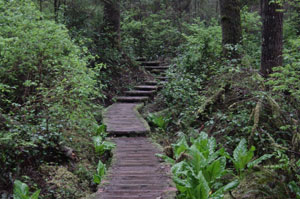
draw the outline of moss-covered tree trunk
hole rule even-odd
[[[271,3],[271,0],[261,0],[262,10],[263,29],[262,32],[262,44],[261,67],[260,72],[265,78],[272,72],[272,68],[278,66],[282,65],[282,60],[283,38],[283,12],[281,11],[282,7],[276,3]]]
[[[104,28],[103,28],[109,40],[112,47],[120,49],[120,0],[104,0]]]
[[[225,56],[231,58],[238,58],[239,56],[238,52],[233,48],[228,47],[230,46],[234,46],[240,42],[242,38],[241,18],[240,15],[240,4],[239,0],[220,0],[220,11],[221,17],[222,35],[223,51]]]

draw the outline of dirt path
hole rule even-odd
[[[114,151],[113,162],[106,180],[98,191],[97,196],[98,199],[168,199],[175,198],[176,190],[171,184],[171,179],[168,175],[169,171],[169,167],[159,161],[155,154],[161,152],[146,136],[150,131],[147,123],[138,112],[138,109],[146,102],[150,100],[159,88],[161,84],[150,80],[143,85],[136,86],[134,90],[125,92],[125,96],[116,97],[117,102],[106,109],[104,116],[104,122],[107,126],[108,133],[113,136],[127,136],[112,138],[116,144],[116,148]],[[159,66],[159,62],[148,62],[142,63],[150,72]],[[161,73],[164,73],[167,67],[161,67]],[[161,80],[161,74],[155,71],[155,73]]]

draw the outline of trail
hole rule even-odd
[[[167,165],[161,163],[155,154],[162,152],[146,137],[150,130],[149,126],[139,113],[138,110],[147,102],[153,99],[158,90],[161,88],[166,81],[165,72],[169,66],[160,66],[160,62],[142,62],[142,65],[155,76],[156,81],[148,81],[141,85],[134,87],[134,90],[124,92],[124,96],[116,97],[116,103],[107,108],[103,116],[103,121],[107,126],[107,130],[110,136],[116,136],[112,139],[116,144],[116,149],[114,150],[112,167],[111,167],[106,181],[98,191],[97,198],[102,199],[168,199],[175,198],[176,189],[171,184],[170,176],[168,176],[169,168]]]

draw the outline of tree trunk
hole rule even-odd
[[[54,0],[54,11],[55,19],[56,23],[58,20],[58,16],[59,4],[58,0]]]
[[[241,20],[240,13],[240,7],[239,0],[220,0],[221,25],[222,27],[222,34],[223,52],[226,57],[233,58],[238,58],[239,56],[238,52],[235,49],[231,50],[228,47],[228,45],[233,46],[241,42],[242,36]]]
[[[44,11],[43,10],[42,4],[42,0],[39,1],[40,7],[40,12]]]
[[[154,0],[153,3],[153,7],[152,5],[153,9],[153,13],[157,13],[161,11],[162,10],[161,5],[161,1],[159,0]]]
[[[275,3],[271,3],[270,4],[271,0],[261,0],[262,10],[263,29],[262,32],[262,44],[261,67],[260,72],[265,78],[272,72],[272,68],[278,66],[282,66],[282,60],[283,38],[283,12],[279,9],[283,9],[279,4]]]
[[[119,49],[120,49],[120,0],[105,0],[104,3],[104,30],[106,34],[107,32],[107,36],[112,46],[113,47]]]

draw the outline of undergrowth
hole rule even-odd
[[[191,172],[198,180],[203,178],[190,171],[184,160],[194,160],[197,156],[187,154],[180,159],[174,147],[182,142],[182,135],[196,138],[204,132],[212,139],[216,139],[217,143],[224,147],[229,156],[234,156],[237,145],[243,141],[255,147],[254,160],[262,156],[265,161],[249,170],[241,172],[244,177],[239,179],[239,186],[220,198],[294,198],[299,197],[299,157],[300,130],[299,125],[299,81],[298,53],[297,49],[298,39],[290,36],[285,45],[284,66],[276,68],[269,79],[265,79],[258,74],[259,60],[259,39],[259,17],[257,13],[248,13],[246,8],[241,15],[245,18],[243,26],[243,43],[237,47],[241,55],[241,59],[231,60],[222,59],[220,26],[213,23],[204,25],[200,23],[188,26],[190,34],[185,35],[187,43],[182,46],[182,54],[174,60],[174,64],[168,72],[170,82],[166,85],[158,99],[166,99],[157,103],[162,107],[159,112],[153,113],[150,121],[156,121],[152,118],[165,118],[168,122],[164,127],[162,132],[161,124],[152,122],[153,136],[165,146],[165,153],[170,158],[175,158],[176,163],[181,164],[180,171],[181,176],[177,176],[177,171],[173,173],[174,181],[179,191],[179,198],[214,198],[217,188],[204,188],[212,191],[202,197],[200,192],[192,192],[198,190],[204,190],[203,186],[208,187],[200,182],[186,187],[195,187],[189,191],[181,187],[185,184],[179,180],[184,180],[184,183],[195,183],[195,179],[187,177]],[[228,168],[232,170],[237,168],[235,162],[229,157]],[[227,180],[235,178],[227,176]],[[169,158],[164,158],[173,164]],[[245,147],[250,151],[253,149]],[[220,182],[216,179],[214,183]]]

